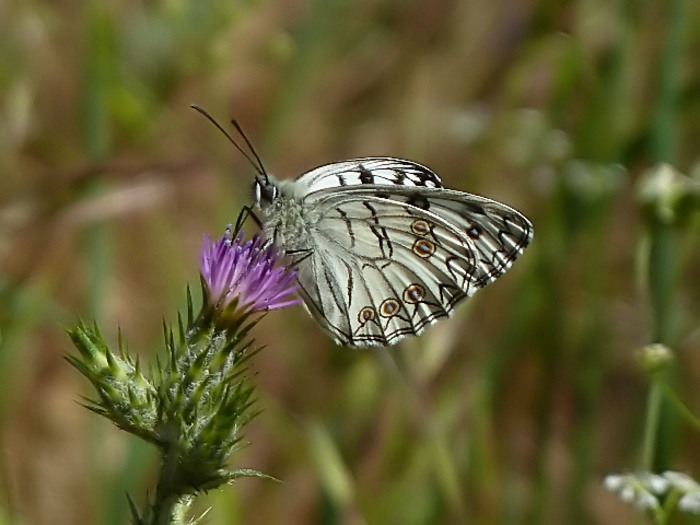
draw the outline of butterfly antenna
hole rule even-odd
[[[257,161],[259,169],[258,168],[259,173],[265,177],[265,181],[269,182],[268,176],[260,157],[240,125],[237,120],[233,119],[232,118],[231,123],[233,125],[244,140],[248,148],[254,157]]]
[[[245,151],[223,127],[204,109],[196,104],[192,104],[191,107],[209,120],[216,128],[220,130],[235,147],[251,164],[259,174],[264,177],[267,182],[268,176],[258,155],[252,146],[247,136],[243,133],[241,128],[236,121],[232,121],[236,129],[241,135],[253,155],[253,158]]]

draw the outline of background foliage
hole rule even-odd
[[[450,1],[446,0],[251,0],[69,1],[0,3],[0,524],[126,523],[126,490],[139,499],[154,480],[155,451],[82,409],[75,401],[90,388],[61,358],[70,346],[62,327],[94,317],[112,341],[120,326],[133,352],[148,360],[161,343],[161,322],[184,306],[186,282],[197,288],[197,254],[204,231],[217,237],[248,200],[254,171],[211,125],[188,107],[198,102],[224,123],[233,116],[243,124],[272,174],[291,178],[319,164],[354,156],[389,155],[411,158],[435,168],[447,185],[505,201],[530,216],[535,225],[535,242],[511,272],[424,336],[388,350],[354,352],[335,347],[300,309],[271,314],[255,330],[268,348],[253,359],[263,413],[248,428],[249,445],[233,467],[253,467],[284,481],[247,480],[201,499],[211,524],[629,523],[635,512],[601,487],[604,474],[640,468],[648,379],[635,364],[635,350],[653,341],[669,344],[677,354],[669,378],[694,412],[700,412],[700,301],[697,216],[662,227],[646,219],[637,197],[642,174],[663,160],[687,175],[697,169],[700,122],[700,4],[691,0]],[[700,479],[699,434],[664,410],[653,468],[685,471]],[[700,523],[680,515],[677,523]]]

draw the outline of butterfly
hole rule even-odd
[[[445,188],[437,174],[425,166],[409,160],[389,157],[368,157],[327,164],[308,171],[295,180],[277,180],[265,171],[257,154],[236,122],[232,121],[254,155],[257,165],[214,120],[210,118],[258,170],[254,187],[254,204],[251,211],[262,229],[262,235],[277,246],[296,269],[300,295],[308,312],[339,344],[352,347],[389,346],[408,336],[417,336],[428,327],[451,315],[458,304],[505,273],[533,239],[533,224],[522,214],[506,205],[481,196]]]
[[[295,180],[279,181],[266,174],[256,179],[254,209],[259,215],[264,235],[284,252],[298,272],[297,281],[307,311],[341,345],[360,347],[393,345],[406,336],[418,335],[427,327],[452,314],[456,305],[502,275],[523,252],[533,238],[533,226],[525,216],[504,204],[476,195],[444,188],[439,177],[427,167],[409,160],[387,157],[367,157],[337,162],[312,169]]]

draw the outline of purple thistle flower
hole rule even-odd
[[[291,297],[297,290],[295,279],[298,271],[277,264],[280,258],[272,243],[264,241],[257,235],[244,243],[242,231],[233,239],[230,225],[220,240],[214,243],[209,236],[204,236],[204,246],[200,256],[200,274],[205,285],[209,304],[216,309],[223,309],[237,299],[237,308],[249,312],[274,310],[301,303],[300,299]]]

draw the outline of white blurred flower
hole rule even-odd
[[[669,224],[675,222],[685,202],[696,200],[700,195],[700,181],[681,173],[669,164],[662,163],[652,168],[643,174],[638,185],[638,199],[641,204],[647,206],[660,221]]]
[[[656,496],[664,493],[669,486],[669,482],[661,476],[643,472],[632,474],[621,474],[609,475],[605,478],[604,483],[605,488],[618,494],[623,502],[631,503],[640,510],[659,508],[660,504]]]
[[[672,471],[667,471],[662,474],[665,479],[670,483],[672,487],[683,493],[693,493],[695,492],[700,493],[700,485],[690,476],[684,473]]]
[[[686,512],[694,514],[700,514],[700,493],[691,493],[683,496],[680,500],[678,504],[678,508]]]
[[[677,504],[680,510],[695,514],[700,514],[700,484],[687,474],[673,471],[665,471],[662,476],[669,482],[671,488],[683,495]]]
[[[656,510],[661,508],[659,497],[672,492],[679,497],[678,508],[683,511],[694,514],[700,514],[700,484],[687,474],[673,471],[667,471],[660,475],[644,472],[608,475],[603,482],[606,489],[617,494],[622,501],[633,504],[637,508],[641,510]]]

